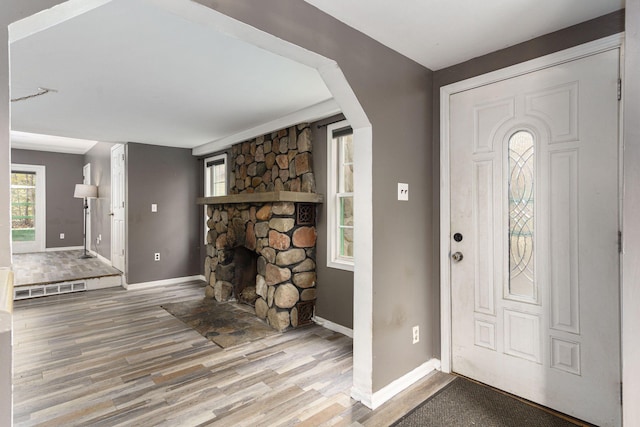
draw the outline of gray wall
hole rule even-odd
[[[640,399],[640,356],[640,339],[640,311],[637,307],[640,296],[640,222],[637,217],[640,209],[640,146],[640,0],[626,0],[625,71],[623,94],[625,162],[624,169],[626,183],[624,193],[623,222],[624,247],[623,256],[623,284],[622,288],[623,316],[622,321],[624,405],[623,422],[625,426],[640,426],[640,407],[637,403]]]
[[[83,246],[83,200],[73,198],[75,184],[83,183],[83,173],[84,159],[83,155],[57,153],[29,150],[11,149],[12,163],[42,165],[46,167],[46,248],[53,248],[79,246]],[[60,240],[60,233],[65,233],[65,238]]]
[[[624,31],[625,11],[621,10],[584,22],[513,46],[449,67],[436,71],[434,75],[434,86],[437,90],[442,86],[513,65],[595,40]],[[437,92],[434,101],[439,101],[439,96]],[[435,114],[439,116],[439,111]]]
[[[373,369],[372,381],[374,392],[429,360],[435,353],[431,338],[427,332],[435,328],[430,310],[434,306],[436,267],[430,242],[438,238],[432,227],[433,198],[432,189],[433,176],[429,167],[432,162],[431,138],[432,96],[432,72],[302,1],[280,0],[197,0],[218,11],[286,40],[337,61],[372,124],[373,134]],[[411,199],[408,203],[396,201],[398,181],[409,183]],[[418,324],[423,332],[422,340],[414,346],[411,342],[411,328]]]
[[[353,272],[327,267],[327,202],[318,207],[317,229],[318,233],[316,259],[316,266],[318,289],[315,315],[348,328],[353,328]],[[316,183],[316,191],[327,198],[327,129],[325,125],[318,129],[318,125],[323,125],[344,119],[343,115],[339,115],[311,124],[313,151],[313,166]]]
[[[433,100],[433,155],[431,165],[433,192],[435,196],[433,200],[434,213],[432,226],[439,234],[439,184],[440,100],[439,93],[440,87],[459,81],[500,69],[595,40],[624,31],[624,9],[541,37],[452,66],[435,72],[433,78],[434,95]],[[435,327],[431,333],[436,354],[440,354],[440,326],[438,320],[440,316],[439,295],[439,276],[434,282],[433,293],[438,296],[433,300],[435,304],[431,307]],[[433,262],[435,266],[440,263],[438,247],[439,243],[437,238],[432,242],[434,258]]]
[[[109,215],[111,209],[110,205],[111,201],[111,148],[114,144],[103,142],[99,142],[86,153],[84,159],[84,164],[91,163],[91,183],[99,187],[99,198],[90,200],[91,224],[91,230],[92,242],[87,242],[88,247],[95,251],[100,255],[107,259],[111,260],[111,218]],[[97,245],[96,238],[101,234],[101,242]]]
[[[200,222],[202,222],[202,210],[196,203],[200,188],[198,162],[189,149],[172,148],[133,143],[128,143],[126,147],[127,155],[127,230],[128,234],[127,247],[127,283],[131,284],[198,275],[202,274],[202,266],[200,252],[202,238]],[[151,213],[151,203],[158,204],[158,213]],[[161,260],[156,262],[153,255],[158,251],[161,255]]]

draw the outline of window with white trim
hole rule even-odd
[[[226,154],[206,158],[204,162],[205,182],[205,197],[223,196],[226,195],[227,190],[226,185]]]
[[[227,154],[221,154],[204,159],[204,197],[208,197],[223,196],[227,194],[227,173],[226,166]],[[206,205],[204,210],[205,232],[205,243],[208,230],[207,223],[208,219]]]
[[[353,131],[346,121],[342,121],[327,126],[328,160],[328,198],[327,202],[328,212],[328,244],[327,265],[330,267],[353,271],[354,267],[353,248],[354,226],[354,207],[353,198],[354,194],[353,175],[354,168],[353,159]]]

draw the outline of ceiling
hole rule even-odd
[[[624,8],[625,0],[405,0],[394,2],[384,0],[304,0],[341,21],[434,71],[568,27],[603,15]]]
[[[114,142],[134,142],[191,148],[244,131],[329,100],[332,96],[316,69],[277,55],[215,30],[212,26],[199,25],[144,0],[115,0],[11,43],[12,99],[37,93],[40,88],[55,89],[48,94],[12,103],[12,130],[24,132]],[[187,1],[187,7],[198,8],[197,13],[217,13],[205,7]]]
[[[212,141],[228,142],[236,136],[248,137],[252,129],[263,129],[285,117],[300,117],[300,113],[313,109],[316,119],[336,112],[332,95],[315,68],[267,51],[204,22],[220,14],[191,1],[180,2],[180,10],[194,9],[190,19],[159,6],[168,2],[142,0],[91,0],[101,5],[17,38],[11,45],[12,99],[36,94],[42,87],[55,90],[44,95],[12,103],[12,138],[15,147],[68,152],[86,152],[96,141],[144,143],[189,148],[209,146]],[[393,3],[381,0],[304,0],[433,71],[591,19],[624,7],[624,0],[405,0]],[[48,138],[41,135],[83,139],[79,141]]]

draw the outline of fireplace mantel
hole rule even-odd
[[[197,205],[216,205],[231,204],[254,203],[283,202],[306,203],[322,204],[324,200],[323,194],[313,193],[297,192],[287,191],[274,191],[272,192],[266,192],[246,193],[212,197],[202,197],[197,199]]]

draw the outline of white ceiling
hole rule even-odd
[[[96,140],[112,142],[130,141],[187,148],[210,147],[212,141],[227,143],[237,136],[248,137],[258,129],[265,129],[285,117],[298,117],[313,109],[316,119],[325,113],[335,113],[336,104],[316,69],[255,46],[203,22],[216,19],[219,14],[194,2],[174,0],[177,9],[190,11],[192,20],[157,5],[171,3],[147,0],[85,0],[86,10],[60,23],[41,25],[42,30],[18,36],[11,45],[12,98],[27,96],[44,87],[58,91],[12,104],[12,136],[23,148],[82,151],[82,148],[58,148],[60,140],[25,136],[29,133],[84,139],[85,150]],[[623,8],[625,0],[404,0],[392,3],[381,0],[304,0],[434,71]],[[44,14],[26,20],[42,21]],[[87,5],[103,4],[93,9]]]
[[[404,0],[392,2],[384,0],[304,0],[341,21],[434,71],[574,25],[623,8],[626,0]]]
[[[142,0],[116,0],[11,43],[12,99],[38,92],[38,88],[49,88],[58,91],[12,104],[12,129],[17,131],[114,142],[132,141],[160,145],[192,148],[274,120],[330,99],[332,95],[316,70],[214,30],[211,26],[199,25]],[[216,13],[205,7],[192,4],[187,6],[200,8],[197,13]]]

